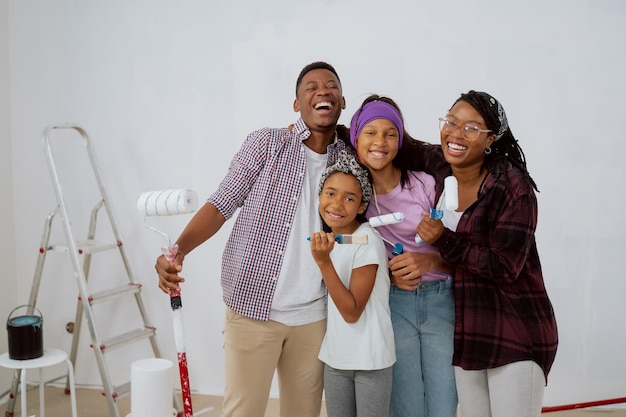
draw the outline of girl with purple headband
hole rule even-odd
[[[434,246],[416,244],[415,231],[424,214],[435,205],[435,182],[433,177],[423,172],[409,169],[415,154],[421,151],[422,144],[412,139],[405,130],[401,113],[395,102],[389,98],[371,95],[353,115],[350,128],[350,140],[361,161],[372,173],[373,196],[366,213],[367,218],[392,213],[403,212],[404,221],[376,228],[385,241],[389,243],[388,254],[391,283],[389,299],[396,350],[396,361],[393,370],[391,417],[456,417],[457,398],[452,364],[454,320],[454,301],[451,277]],[[392,241],[403,244],[403,253],[395,255]]]

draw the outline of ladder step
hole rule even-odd
[[[131,388],[131,384],[129,381],[118,386],[114,386],[113,388],[113,392],[116,399],[118,399],[127,394],[130,393]],[[105,395],[105,393],[102,394]]]
[[[141,288],[141,284],[135,283],[130,283],[118,287],[103,291],[92,294],[89,298],[90,305],[96,304],[100,302],[107,301],[113,298],[124,295],[128,294],[132,294],[140,292]]]
[[[102,342],[102,344],[100,347],[101,350],[113,349],[130,343],[139,340],[151,337],[155,335],[155,327],[145,327],[137,329],[122,334]]]
[[[118,248],[122,244],[119,241],[115,242],[102,242],[94,240],[86,240],[82,241],[77,241],[76,245],[80,254],[89,254],[106,251]],[[47,247],[47,251],[58,251],[62,252],[69,253],[69,247],[65,244],[52,244]]]

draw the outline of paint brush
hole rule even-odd
[[[368,236],[366,235],[341,234],[336,234],[334,238],[335,241],[340,244],[359,244],[363,245],[368,244]],[[310,241],[310,237],[307,237],[307,240]]]
[[[359,244],[363,245],[368,244],[368,236],[366,235],[339,234],[338,234],[335,237],[335,241],[340,244]]]

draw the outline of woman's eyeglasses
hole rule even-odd
[[[476,125],[468,124],[464,124],[462,125],[457,122],[446,117],[441,117],[443,118],[439,118],[439,124],[441,132],[445,134],[451,134],[455,132],[458,128],[461,128],[461,133],[464,138],[469,141],[473,141],[479,138],[481,133],[486,132],[491,132],[491,130],[486,129],[482,129]]]

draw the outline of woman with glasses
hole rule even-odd
[[[454,320],[454,299],[450,271],[443,265],[437,250],[429,245],[415,242],[415,230],[424,212],[433,207],[435,202],[435,179],[422,171],[409,171],[409,166],[422,144],[413,140],[404,129],[403,119],[397,104],[389,98],[373,95],[366,98],[351,120],[350,139],[362,162],[372,173],[373,196],[366,213],[367,218],[395,213],[399,222],[375,228],[387,244],[388,265],[392,282],[389,299],[396,351],[396,362],[393,367],[393,375],[390,416],[395,417],[455,417],[458,403],[452,363]]]
[[[440,204],[444,214],[441,220],[424,217],[416,229],[420,238],[438,249],[443,260],[453,268],[455,302],[454,367],[462,417],[540,416],[543,396],[548,374],[555,358],[558,342],[557,327],[553,309],[545,288],[535,238],[538,213],[535,183],[527,171],[524,155],[509,127],[504,109],[496,99],[484,92],[470,91],[457,99],[445,117],[440,119],[441,146],[423,146],[425,169],[436,178],[436,199],[442,201],[444,179],[452,174],[458,182],[458,209],[453,211]]]

